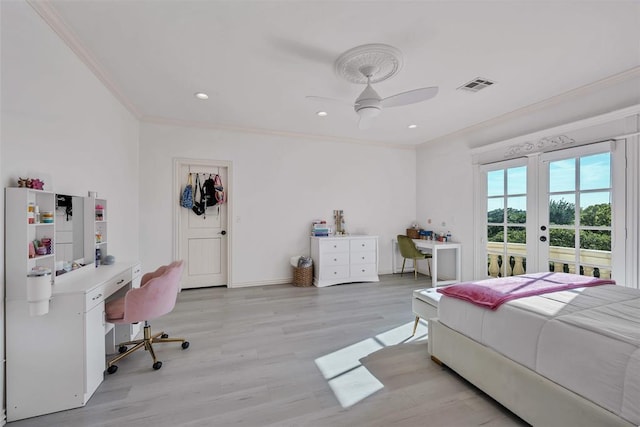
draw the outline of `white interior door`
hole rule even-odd
[[[228,282],[227,263],[228,252],[227,235],[227,202],[206,208],[205,214],[197,215],[191,209],[181,208],[178,228],[179,256],[186,262],[182,284],[182,288],[193,288],[215,286],[226,286]],[[189,174],[191,174],[194,187],[194,197],[195,201],[200,201],[199,190],[195,188],[197,174],[201,184],[210,176],[220,175],[227,197],[228,195],[228,167],[212,164],[192,164],[182,163],[179,168],[180,189],[184,188],[188,181]]]

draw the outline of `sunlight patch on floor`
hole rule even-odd
[[[389,346],[413,342],[426,341],[428,332],[426,321],[420,320],[415,335],[411,336],[414,323],[410,322],[402,325],[336,351],[320,357],[314,361],[328,383],[343,408],[349,407],[384,388],[383,384],[361,364],[360,360],[374,352]]]

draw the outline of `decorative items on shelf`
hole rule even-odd
[[[36,256],[51,255],[53,252],[53,245],[52,238],[44,237],[39,240],[35,240],[29,243],[28,248],[29,254],[29,258],[35,258]]]
[[[19,177],[17,181],[18,187],[23,188],[29,188],[39,190],[43,190],[44,184],[44,182],[37,178],[34,179],[30,178],[23,178]]]
[[[333,213],[335,224],[335,234],[338,235],[343,235],[347,234],[346,231],[345,226],[344,215],[343,210],[334,210]]]
[[[328,226],[325,220],[313,220],[312,223],[311,235],[317,237],[328,236],[331,234],[331,230]]]
[[[452,242],[451,231],[443,232],[436,232],[429,230],[422,229],[417,223],[413,223],[410,227],[406,229],[406,235],[412,239],[431,240],[442,242]]]
[[[98,221],[103,221],[104,219],[104,206],[100,204],[96,204],[95,207],[95,220]]]
[[[29,224],[33,224],[36,222],[35,219],[35,205],[33,202],[29,202],[27,208],[27,220]]]
[[[44,211],[40,213],[41,222],[44,223],[53,223],[54,221],[54,213],[51,211]]]

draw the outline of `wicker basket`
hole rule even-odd
[[[293,267],[293,280],[292,285],[299,287],[308,287],[313,285],[313,265],[308,267]]]

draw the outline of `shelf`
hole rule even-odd
[[[32,258],[27,258],[30,260],[37,260],[49,258],[53,257],[56,254],[48,254],[44,255],[36,255],[36,256]]]

